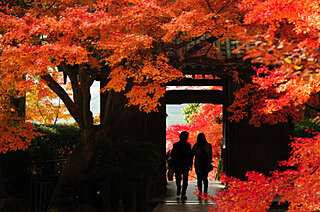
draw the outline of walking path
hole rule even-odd
[[[210,200],[199,200],[195,193],[196,189],[196,181],[189,181],[189,183],[186,196],[187,196],[187,200],[181,200],[181,198],[176,196],[176,186],[174,181],[169,181],[167,184],[167,189],[166,196],[160,200],[158,204],[152,212],[203,212],[208,211],[208,207],[215,207]],[[208,191],[209,195],[214,195],[220,190],[224,188],[224,187],[220,182],[216,181],[210,181]],[[284,212],[287,210],[281,209],[269,209],[268,212]]]
[[[187,200],[181,200],[181,198],[176,196],[176,186],[174,181],[168,181],[167,188],[166,197],[163,198],[156,207],[153,211],[154,212],[201,212],[208,211],[208,206],[214,206],[212,205],[213,203],[209,200],[198,200],[198,198],[194,192],[196,192],[196,181],[189,181],[189,183],[186,196],[187,196]],[[216,181],[210,181],[208,191],[209,195],[213,195],[221,189],[225,188],[224,187],[220,182]]]

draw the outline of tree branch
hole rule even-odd
[[[312,175],[313,174],[318,170],[319,166],[318,166],[309,174]]]
[[[59,97],[59,102],[57,110],[55,119],[53,123],[55,125],[57,123],[59,115],[59,112],[61,104],[61,100]]]
[[[214,13],[214,11],[210,4],[208,0],[205,0],[210,10]]]
[[[55,93],[57,94],[64,103],[71,115],[76,121],[79,125],[80,123],[79,116],[78,116],[76,108],[74,103],[64,89],[48,74],[46,75],[42,75],[41,78],[45,81],[47,82],[47,86]]]
[[[82,102],[81,103],[82,97],[82,95],[81,90],[79,85],[79,81],[77,76],[78,74],[78,70],[71,70],[77,68],[75,67],[69,66],[64,63],[61,63],[59,67],[67,76],[69,76],[70,79],[73,92],[73,98],[76,105],[80,106]]]
[[[309,108],[317,112],[320,112],[319,109],[317,109],[314,107],[306,103],[304,105]]]
[[[46,120],[43,114],[39,105],[39,101],[37,98],[36,105],[39,111],[40,115],[42,118],[45,124],[46,124]],[[39,97],[38,96],[38,98],[39,98]]]
[[[226,3],[226,4],[217,11],[217,14],[221,12],[225,7],[226,9],[226,6],[232,1],[230,0]]]
[[[42,11],[35,16],[38,18],[39,18],[41,14],[42,14],[48,11],[55,5],[56,1],[57,0],[54,0],[50,5],[50,6],[43,11]]]

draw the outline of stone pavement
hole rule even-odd
[[[166,197],[163,198],[155,208],[153,212],[189,212],[201,212],[208,211],[208,206],[213,206],[211,201],[209,200],[204,201],[202,200],[198,200],[198,198],[195,193],[196,191],[196,181],[189,181],[189,183],[186,196],[187,196],[187,200],[181,200],[181,198],[176,196],[176,188],[175,181],[168,181],[167,188]],[[209,195],[213,195],[219,190],[224,188],[224,187],[220,182],[216,181],[210,181],[208,191]]]
[[[154,212],[203,212],[208,211],[208,207],[214,207],[213,203],[209,200],[204,201],[202,200],[198,200],[198,198],[194,192],[196,192],[196,181],[189,181],[189,183],[186,196],[187,196],[187,200],[181,200],[181,198],[176,196],[176,186],[174,181],[169,181],[167,184],[167,189],[166,196],[158,202],[159,202],[153,211]],[[209,195],[213,195],[220,190],[224,188],[224,187],[220,182],[216,181],[210,181],[208,191]],[[268,212],[283,212],[287,210],[281,209],[269,209]]]

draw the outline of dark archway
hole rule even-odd
[[[212,76],[215,79],[204,79],[186,78],[181,80],[168,83],[168,86],[222,86],[223,90],[171,90],[167,91],[164,100],[165,104],[200,103],[223,104],[223,143],[221,152],[223,163],[223,171],[228,175],[242,179],[246,179],[245,175],[247,171],[257,171],[268,175],[271,170],[279,169],[278,162],[288,159],[290,151],[289,145],[290,141],[290,135],[293,135],[293,123],[284,123],[273,125],[266,124],[259,127],[255,127],[249,124],[249,120],[243,120],[237,123],[229,121],[229,114],[227,110],[234,100],[234,92],[237,88],[232,79],[225,74]],[[250,70],[246,71],[242,69],[237,73],[243,73],[242,77],[249,79]],[[213,69],[211,72],[202,72],[204,74],[215,73]],[[197,73],[194,69],[194,74]]]
[[[125,135],[131,138],[151,141],[161,156],[160,168],[161,176],[155,183],[155,192],[164,194],[166,187],[166,169],[165,164],[166,142],[166,104],[199,103],[223,104],[223,146],[221,151],[223,163],[223,170],[227,175],[242,179],[246,179],[245,175],[247,171],[257,171],[266,174],[278,168],[278,162],[288,159],[290,151],[288,144],[290,143],[290,137],[293,133],[293,124],[287,123],[272,125],[263,125],[258,128],[248,124],[248,120],[243,120],[238,123],[231,122],[227,119],[229,115],[227,109],[234,99],[234,92],[237,88],[235,84],[227,71],[222,71],[213,67],[212,69],[187,69],[185,72],[186,78],[168,83],[167,86],[221,86],[223,90],[177,90],[167,91],[164,98],[161,101],[161,105],[158,109],[158,112],[154,112],[147,114],[138,110],[138,108],[132,108],[128,109],[127,114],[115,131],[115,135]],[[242,64],[238,64],[239,69],[236,71],[245,79],[250,80],[250,68]],[[212,79],[201,79],[195,78],[196,74],[204,75],[210,75]],[[102,94],[102,102],[107,100]],[[103,108],[100,113],[103,113]]]
[[[229,115],[227,109],[234,101],[234,92],[238,89],[237,84],[233,80],[235,74],[245,82],[250,82],[250,77],[254,72],[251,67],[253,65],[248,61],[243,61],[239,55],[233,55],[228,51],[230,54],[222,59],[202,58],[198,60],[188,61],[182,66],[182,72],[186,77],[178,81],[169,82],[166,86],[222,86],[223,90],[177,90],[167,91],[157,112],[146,114],[140,111],[136,108],[130,108],[127,112],[127,114],[115,131],[115,135],[125,135],[132,138],[148,140],[154,143],[160,155],[162,155],[161,162],[161,177],[156,184],[158,188],[159,193],[164,193],[166,185],[166,170],[165,166],[166,138],[166,117],[165,104],[171,104],[194,103],[210,103],[223,105],[223,145],[222,149],[223,171],[229,176],[245,179],[245,173],[248,171],[257,171],[266,174],[273,170],[278,169],[278,162],[288,159],[290,153],[290,149],[288,145],[290,142],[290,137],[293,133],[293,123],[286,123],[274,125],[263,125],[260,127],[255,127],[249,124],[247,119],[237,123],[228,121]],[[104,107],[107,97],[101,94],[101,115],[105,111]],[[105,85],[107,81],[102,81],[101,86]],[[202,80],[196,77],[202,75]]]
[[[226,140],[228,135],[226,132],[226,126],[227,120],[226,113],[226,109],[228,105],[227,98],[228,95],[227,90],[227,81],[224,79],[220,79],[216,76],[209,75],[209,77],[216,79],[212,79],[206,78],[208,75],[203,75],[202,78],[193,78],[193,76],[188,76],[188,78],[181,79],[180,81],[173,81],[167,84],[167,86],[191,88],[192,89],[167,90],[164,100],[164,105],[174,104],[197,103],[218,104],[223,106],[223,126],[222,128],[223,140]],[[214,86],[220,88],[216,90],[211,90],[203,89],[204,86]],[[225,152],[222,147],[221,152],[223,158],[224,156]]]
[[[226,81],[221,79],[211,79],[205,77],[213,77],[212,75],[199,76],[195,79],[190,76],[179,81],[171,82],[167,84],[167,89],[164,101],[167,109],[167,105],[178,105],[192,103],[196,103],[214,105],[220,105],[222,110],[222,119],[225,119],[225,115],[227,99],[226,88]],[[222,127],[218,137],[214,139],[206,131],[206,136],[211,137],[210,142],[214,143],[211,145],[217,146],[214,140],[219,138],[219,141],[221,141],[222,137],[228,136],[225,133],[225,125],[226,121],[222,121],[220,126]],[[168,148],[171,148],[172,141],[166,137],[167,150],[168,152]],[[218,150],[216,148],[213,153],[216,155],[220,155],[222,151],[222,148]],[[193,145],[195,141],[193,137],[188,141]],[[198,131],[204,132],[202,128],[197,128],[197,132]],[[166,130],[167,130],[169,125],[168,124]],[[216,174],[215,172],[211,174]],[[215,161],[217,163],[219,162]]]

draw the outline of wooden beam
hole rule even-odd
[[[227,72],[222,70],[222,69],[218,67],[206,68],[201,68],[197,67],[193,68],[191,67],[187,67],[181,70],[184,75],[190,75],[194,74],[199,75],[212,75],[223,76],[227,74]]]
[[[173,104],[194,103],[208,103],[219,104],[223,104],[225,103],[227,98],[224,92],[219,90],[172,90],[166,92],[164,100],[166,104]]]
[[[198,79],[184,78],[180,80],[175,80],[170,82],[165,85],[167,86],[222,86],[226,83],[223,80],[219,79]]]

